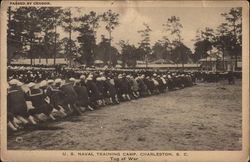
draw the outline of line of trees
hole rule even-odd
[[[223,63],[224,65],[224,60],[225,56],[229,56],[231,58],[235,60],[235,68],[237,68],[238,57],[239,58],[240,58],[242,53],[242,8],[231,8],[229,12],[220,14],[224,17],[225,21],[225,22],[221,23],[215,30],[211,28],[206,27],[205,29],[199,30],[197,31],[196,38],[194,41],[195,50],[193,56],[193,60],[196,61],[202,58],[206,58],[213,53],[209,52],[214,48],[217,49],[217,55],[221,55]],[[223,64],[223,69],[225,68]]]
[[[88,66],[93,65],[94,59],[94,54],[97,47],[96,40],[96,34],[97,30],[100,26],[99,24],[102,20],[105,24],[105,28],[109,34],[108,43],[104,46],[109,50],[103,54],[107,54],[108,60],[112,60],[112,49],[111,45],[112,39],[111,35],[115,27],[119,25],[119,14],[115,13],[110,10],[101,14],[97,14],[96,12],[92,11],[88,13],[77,17],[73,17],[72,12],[72,8],[51,7],[25,7],[13,8],[9,7],[8,12],[8,29],[7,33],[8,43],[8,61],[9,61],[16,56],[22,56],[31,59],[31,65],[34,58],[50,58],[54,58],[54,64],[56,64],[56,57],[62,57],[62,52],[69,61],[69,65],[76,58],[78,62],[86,64]],[[59,40],[58,26],[63,28],[66,33],[68,33],[68,37]],[[77,40],[72,39],[72,32],[78,32]],[[102,39],[103,41],[107,39]]]
[[[31,65],[34,58],[53,58],[56,65],[56,57],[66,57],[70,66],[74,60],[91,67],[94,63],[95,59],[99,59],[103,60],[104,64],[111,66],[115,66],[118,60],[122,60],[122,66],[128,66],[135,67],[137,60],[145,61],[147,67],[148,62],[161,59],[168,63],[182,64],[183,67],[185,63],[196,62],[201,58],[205,58],[211,54],[211,50],[215,48],[221,53],[224,61],[224,55],[228,55],[235,59],[236,67],[238,58],[241,54],[242,42],[242,8],[232,8],[229,12],[220,14],[225,18],[226,23],[222,23],[218,28],[212,29],[207,27],[198,31],[194,40],[194,54],[183,42],[182,34],[183,26],[179,17],[173,16],[167,18],[166,22],[162,24],[163,28],[162,38],[153,44],[150,44],[150,40],[152,31],[151,27],[147,24],[143,22],[143,28],[137,32],[141,37],[141,41],[136,45],[129,43],[129,41],[121,40],[117,43],[121,49],[120,53],[112,44],[113,37],[112,36],[113,31],[119,26],[119,14],[109,10],[101,14],[91,11],[85,14],[72,15],[72,8],[50,7],[25,7],[13,8],[9,7],[8,12],[8,23],[7,40],[8,62],[16,56],[20,56],[31,59]],[[96,42],[97,36],[97,31],[100,27],[101,21],[104,26],[108,34],[107,38],[101,34],[101,41],[98,45]],[[58,27],[62,27],[69,36],[59,39]],[[78,33],[77,40],[72,39],[72,33]],[[78,8],[79,12],[82,9]]]

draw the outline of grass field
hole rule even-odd
[[[215,83],[199,83],[195,86],[158,95],[122,103],[120,105],[104,107],[95,111],[88,111],[81,116],[68,118],[60,121],[41,124],[39,127],[32,128],[32,130],[27,130],[18,132],[8,136],[8,149],[33,150],[58,150],[62,149],[69,150],[203,150],[241,150],[241,139],[242,135],[241,126],[242,121],[241,94],[241,81],[237,80],[236,85],[227,85],[226,81]]]

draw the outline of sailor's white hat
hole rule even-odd
[[[47,85],[47,81],[45,80],[44,80],[40,82],[39,87],[43,87]]]
[[[54,83],[61,83],[63,81],[59,78],[55,79]]]
[[[81,79],[83,79],[87,77],[85,75],[81,75],[80,78]]]
[[[18,81],[17,86],[22,86],[24,84],[20,81]]]
[[[49,84],[50,84],[54,82],[55,81],[51,79],[46,82]]]
[[[17,85],[19,81],[17,79],[13,79],[9,81],[9,85]]]
[[[30,88],[35,86],[36,84],[33,82],[31,82],[26,86]]]
[[[71,81],[75,81],[75,78],[72,77],[68,80]]]

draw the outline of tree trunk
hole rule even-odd
[[[237,70],[237,51],[235,51],[235,66],[234,71]]]
[[[46,51],[45,55],[46,65],[48,65],[48,49],[47,36],[47,31],[45,31],[44,41],[45,49],[45,53]]]
[[[11,34],[10,28],[11,16],[11,7],[8,7],[8,17],[9,29],[7,30],[7,57],[8,55],[7,60],[7,65],[11,64],[11,57],[8,56],[12,55],[10,53],[10,42],[9,44],[10,40],[9,42],[8,38],[10,38]]]
[[[224,53],[225,51],[223,47],[222,57],[223,59],[223,73],[225,70],[225,66]]]
[[[70,12],[70,24],[69,29],[70,27],[69,32],[69,36],[70,48],[69,59],[70,57],[69,61],[69,65],[71,68],[72,62],[72,47],[71,36],[72,32],[72,28],[71,24],[72,26],[71,21],[71,9]]]
[[[109,43],[108,54],[109,58],[108,56],[108,62],[111,62],[111,31],[109,31]]]
[[[184,72],[184,57],[182,53],[182,69]]]
[[[208,57],[207,59],[208,56],[206,56],[206,71],[208,71],[208,59],[207,61]]]
[[[233,25],[233,29],[235,37],[235,45],[238,45],[237,44],[237,40],[236,27],[235,28],[236,25],[234,20]],[[236,46],[235,46],[234,50],[235,54],[235,71],[237,68],[237,55]]]
[[[30,51],[29,49],[30,57],[30,63],[32,67],[33,62],[32,57],[33,59],[32,48],[32,41],[33,41],[31,37],[30,40]]]
[[[54,43],[55,43],[54,48],[54,67],[56,64],[56,40],[57,42],[56,38],[57,30],[57,25],[55,23],[55,36],[54,40],[55,38]]]

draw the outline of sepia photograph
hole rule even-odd
[[[5,19],[1,19],[1,27],[6,24],[5,30],[0,30],[6,45],[1,44],[1,82],[1,89],[5,94],[1,96],[1,101],[6,104],[1,104],[1,127],[6,132],[4,138],[2,133],[1,141],[6,139],[6,151],[43,151],[82,150],[74,153],[59,153],[63,156],[77,156],[82,160],[87,156],[107,156],[106,161],[134,161],[150,157],[159,157],[166,161],[170,157],[177,156],[178,153],[168,153],[168,151],[180,151],[182,158],[188,155],[187,151],[230,151],[239,152],[249,145],[243,147],[244,142],[243,135],[244,114],[243,109],[248,112],[248,107],[249,89],[248,80],[249,70],[242,65],[248,65],[249,51],[244,50],[243,44],[248,48],[248,30],[246,22],[249,18],[245,11],[249,10],[247,3],[237,3],[237,5],[229,5],[225,2],[206,6],[202,5],[184,5],[189,3],[170,5],[161,2],[156,3],[128,2],[124,1],[114,2],[96,2],[92,5],[87,3],[61,3],[45,1],[5,1],[5,7],[1,12],[5,14]],[[118,151],[134,151],[130,154],[132,159],[127,158],[125,154]]]

